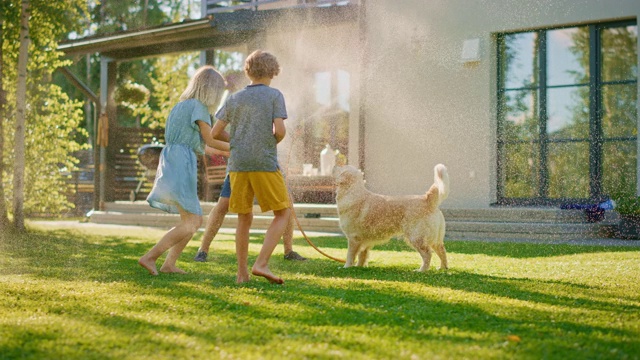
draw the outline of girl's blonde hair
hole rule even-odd
[[[180,101],[182,101],[193,98],[198,100],[208,107],[210,113],[214,113],[217,109],[225,89],[226,84],[222,75],[212,66],[208,65],[199,68],[191,79],[188,85],[180,97]]]
[[[244,66],[244,70],[248,77],[254,79],[258,79],[267,77],[271,78],[279,74],[280,70],[280,67],[275,56],[268,52],[260,50],[256,50],[247,57]]]

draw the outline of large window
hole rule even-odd
[[[345,70],[335,70],[318,71],[313,73],[313,89],[312,100],[304,102],[305,114],[303,121],[305,153],[303,162],[313,164],[315,168],[320,166],[319,161],[320,153],[328,143],[334,150],[339,150],[341,155],[345,160],[348,155],[349,123],[351,94],[350,73]]]
[[[555,204],[571,201],[596,201],[606,196],[620,192],[634,192],[636,188],[637,140],[637,97],[638,89],[637,24],[632,21],[526,32],[501,34],[498,38],[498,202],[504,204]]]

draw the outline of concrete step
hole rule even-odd
[[[446,239],[527,239],[550,240],[594,239],[613,238],[619,218],[616,212],[606,211],[604,221],[588,224],[584,210],[563,210],[552,208],[492,208],[488,209],[443,209],[447,225]],[[151,208],[145,201],[107,203],[104,211],[95,211],[91,217],[91,222],[98,223],[148,226],[166,228],[170,228],[179,222],[179,216],[165,213],[159,210]],[[323,232],[341,234],[336,206],[329,204],[294,204],[294,210],[304,231]],[[252,229],[266,230],[272,221],[272,212],[261,213],[259,207],[255,205]],[[221,227],[228,228],[235,228],[237,224],[237,215],[228,213]],[[202,203],[204,223],[215,203]]]
[[[91,219],[91,223],[111,224],[130,225],[156,227],[169,229],[180,221],[179,215],[162,213],[126,213],[111,211],[97,211],[92,214]],[[334,233],[341,233],[339,225],[339,219],[335,217],[305,218],[298,216],[298,220],[304,231],[308,231]],[[266,230],[271,223],[273,216],[267,215],[254,215],[252,224],[252,228]],[[223,228],[236,228],[238,219],[236,214],[227,214],[222,225]],[[203,216],[203,224],[206,224],[208,214]]]
[[[443,209],[442,211],[447,221],[493,222],[522,223],[556,223],[560,224],[571,223],[587,223],[587,216],[585,210],[569,209],[547,208],[529,208],[507,207],[500,207],[498,208],[476,209]],[[617,221],[617,215],[615,212],[607,211],[606,216]]]
[[[491,222],[448,221],[447,226],[446,237],[452,239],[523,239],[556,240],[598,239],[614,237],[616,227],[616,223],[607,222],[593,223],[506,223]]]
[[[163,211],[150,207],[146,201],[138,201],[134,202],[126,201],[116,201],[116,202],[105,203],[105,212],[114,212],[126,214],[140,214],[144,213],[157,214],[167,214]],[[294,210],[299,217],[305,217],[305,214],[309,214],[309,216],[332,217],[338,217],[337,209],[335,205],[327,204],[294,204]],[[202,211],[206,216],[217,203],[206,202],[201,202]],[[254,214],[273,215],[271,211],[263,213],[258,205],[254,205],[253,210]]]

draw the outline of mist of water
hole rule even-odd
[[[341,132],[348,131],[348,163],[359,167],[364,154],[364,171],[377,180],[368,183],[373,189],[382,188],[399,194],[422,192],[431,181],[433,164],[444,163],[448,165],[453,178],[469,193],[462,197],[477,197],[477,204],[489,204],[488,191],[494,169],[496,140],[494,35],[501,32],[532,29],[586,19],[570,0],[530,2],[488,1],[407,0],[403,1],[365,1],[364,22],[356,16],[346,22],[328,18],[323,23],[310,16],[302,20],[299,13],[290,18],[284,17],[269,26],[261,46],[277,55],[283,71],[271,84],[284,93],[289,114],[287,124],[289,135],[281,146],[281,160],[294,172],[300,172],[304,162],[319,162],[319,154],[309,154],[308,146],[295,130],[310,123],[326,121],[327,106],[316,96],[323,86],[314,76],[323,72],[334,74],[341,71],[349,74],[349,89],[347,94],[337,94],[333,84],[328,107],[339,108],[339,102],[348,101],[348,129],[334,129]],[[460,59],[464,41],[478,38],[480,46],[478,61],[467,63]],[[481,199],[472,193],[481,187],[484,194]],[[359,135],[362,123],[366,131]]]

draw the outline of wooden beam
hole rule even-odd
[[[88,99],[99,107],[100,105],[100,101],[96,95],[78,78],[66,67],[62,67],[55,69],[67,78],[71,83],[73,85],[85,95]]]

